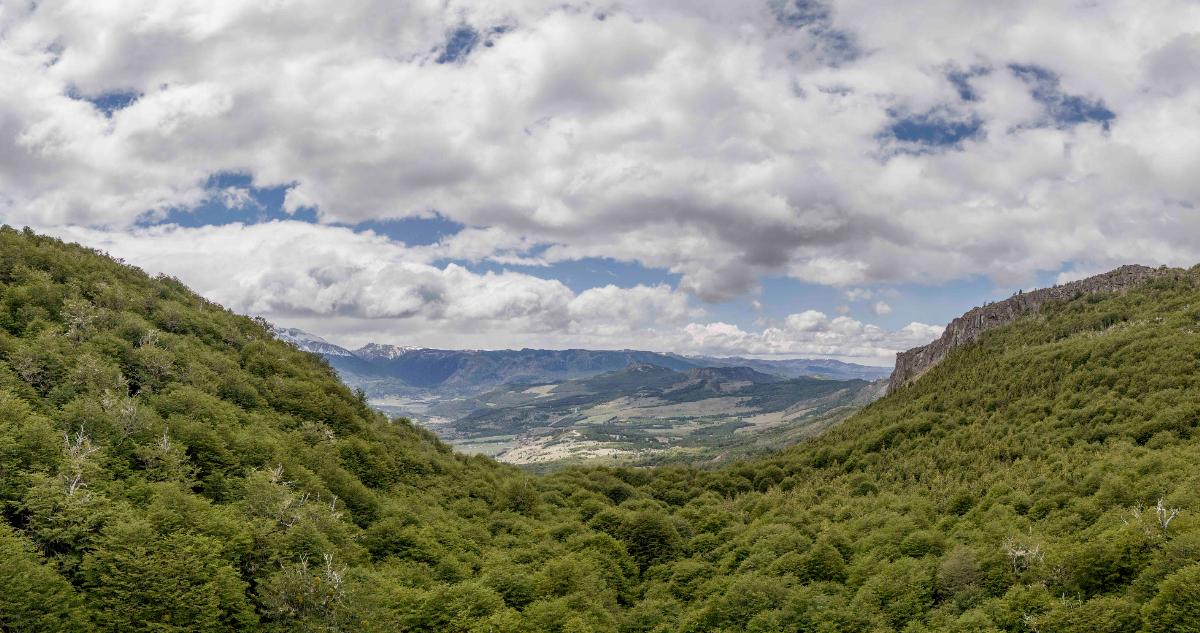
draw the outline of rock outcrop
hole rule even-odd
[[[1113,271],[1066,284],[1015,295],[1005,300],[973,309],[950,323],[940,338],[925,346],[914,348],[898,354],[895,368],[889,379],[887,394],[916,379],[945,358],[948,353],[961,345],[975,340],[986,331],[1009,324],[1024,314],[1037,311],[1045,302],[1056,299],[1070,300],[1078,294],[1104,293],[1122,291],[1132,286],[1164,276],[1181,274],[1178,269],[1161,268],[1157,269],[1138,265],[1125,265]]]

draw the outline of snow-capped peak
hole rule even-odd
[[[367,360],[392,360],[412,351],[422,349],[421,347],[397,346],[385,344],[370,343],[362,347],[353,351],[354,355]]]

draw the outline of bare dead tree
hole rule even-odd
[[[1164,540],[1167,538],[1167,532],[1169,524],[1179,515],[1180,508],[1171,508],[1169,509],[1164,506],[1164,499],[1159,497],[1156,508],[1156,522],[1161,532],[1161,535]]]
[[[335,571],[333,565],[333,555],[326,552],[323,556],[325,563],[325,577],[327,586],[339,591],[339,602],[341,596],[340,591],[344,575],[346,569],[344,566],[339,570]]]
[[[162,466],[169,470],[176,470],[180,474],[185,474],[187,457],[178,451],[169,438],[168,432],[164,430],[162,438],[156,443],[148,447],[140,447],[135,454],[147,469],[153,469]]]
[[[284,468],[280,462],[276,467],[268,471],[268,478],[271,483],[277,483],[286,487],[292,486],[294,482],[290,481],[283,481]]]
[[[284,468],[281,463],[267,471],[268,481],[281,487],[271,510],[269,511],[280,527],[284,529],[289,529],[300,521],[302,516],[301,509],[307,505],[311,495],[307,492],[300,493],[298,496],[288,489],[294,486],[295,481],[284,481]]]
[[[1020,539],[1011,536],[1005,539],[1002,545],[1010,559],[1010,564],[1014,573],[1018,573],[1029,569],[1043,561],[1045,553],[1041,548],[1041,544],[1037,543],[1032,539],[1032,531],[1029,537]]]
[[[88,485],[85,479],[86,462],[90,456],[98,451],[100,447],[93,445],[90,439],[81,426],[79,431],[73,435],[68,432],[64,432],[64,450],[67,456],[67,464],[62,476],[66,484],[66,491],[69,497]]]
[[[97,317],[95,307],[83,298],[78,299],[69,299],[65,302],[61,313],[68,325],[67,335],[77,341],[90,331]]]
[[[146,334],[141,337],[139,341],[139,347],[151,347],[156,346],[159,342],[160,331],[154,328],[151,328],[147,330]]]
[[[1167,508],[1164,504],[1164,499],[1159,497],[1152,517],[1148,516],[1141,502],[1129,510],[1134,522],[1123,517],[1122,522],[1128,526],[1137,525],[1144,533],[1153,538],[1161,538],[1165,540],[1168,538],[1168,528],[1171,522],[1180,514],[1180,508]]]
[[[174,360],[168,351],[155,347],[145,347],[139,350],[138,360],[146,369],[152,381],[157,382],[164,380],[170,374],[173,367]]]

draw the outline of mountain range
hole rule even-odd
[[[505,383],[535,384],[577,379],[624,369],[631,363],[645,363],[679,372],[708,367],[748,367],[760,372],[791,378],[811,376],[840,380],[859,379],[869,381],[888,376],[890,368],[867,366],[826,359],[795,359],[769,360],[682,355],[633,350],[534,350],[446,350],[372,343],[353,350],[332,344],[320,337],[294,328],[277,328],[273,331],[278,339],[295,344],[299,349],[320,354],[328,360],[347,384],[364,389],[370,397],[448,395],[459,396],[472,394]]]
[[[687,462],[711,460],[722,455],[759,455],[822,431],[882,395],[888,369],[822,359],[767,360],[683,355],[634,350],[446,350],[373,343],[351,350],[297,328],[274,328],[275,338],[322,356],[348,386],[363,390],[372,407],[389,415],[411,417],[459,450],[547,470],[601,457],[620,460],[665,459]]]

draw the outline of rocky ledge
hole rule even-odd
[[[1160,268],[1156,269],[1138,265],[1125,265],[1113,271],[1065,284],[1015,295],[1005,300],[973,309],[950,323],[940,338],[925,346],[914,348],[899,354],[887,388],[887,394],[916,379],[945,358],[949,352],[966,343],[976,340],[983,332],[1009,324],[1024,314],[1037,311],[1047,301],[1058,299],[1070,300],[1079,293],[1086,294],[1122,291],[1132,286],[1164,276],[1181,274],[1178,269]]]

